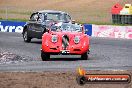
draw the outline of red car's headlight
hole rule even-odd
[[[58,37],[56,35],[52,35],[52,39],[51,39],[53,43],[56,43],[58,41]]]
[[[75,36],[74,41],[75,44],[78,44],[80,41],[80,37],[79,36]]]

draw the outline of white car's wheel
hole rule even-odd
[[[31,40],[30,36],[29,38],[26,30],[23,34],[24,43],[25,42],[30,42]]]

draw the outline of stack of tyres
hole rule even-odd
[[[125,24],[125,15],[121,15],[121,24]]]
[[[128,24],[128,15],[125,15],[124,23],[127,24]]]
[[[128,24],[132,24],[132,15],[128,15]]]
[[[112,14],[112,21],[114,24],[118,21],[116,21],[117,17],[117,14]]]
[[[132,24],[132,8],[131,4],[125,4],[124,8],[120,11],[121,19],[121,23],[124,24]]]
[[[112,16],[112,22],[115,24],[120,24],[121,22],[121,16],[119,14],[122,9],[122,6],[121,5],[117,3],[117,4],[114,5],[111,10]]]
[[[121,24],[132,24],[132,15],[121,15]]]
[[[117,24],[121,24],[121,15],[118,14],[117,23]]]
[[[114,21],[113,19],[115,19],[115,16],[113,13],[112,15],[112,22],[115,23],[115,20]]]
[[[120,24],[121,22],[121,16],[118,14],[112,14],[112,22],[115,24]]]

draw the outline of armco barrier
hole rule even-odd
[[[23,22],[11,21],[0,21],[0,31],[5,32],[20,32],[21,33],[23,31],[23,27],[26,23],[27,22]]]
[[[0,21],[0,31],[5,32],[20,32],[20,34],[23,30],[23,26],[27,23],[26,22],[12,21]],[[90,37],[92,34],[92,25],[90,24],[84,24],[85,29],[87,29],[86,34],[88,34]]]
[[[102,37],[117,38],[121,38],[132,39],[132,26],[119,26],[105,25],[92,25],[92,36],[97,37]]]
[[[84,24],[85,29],[87,30],[86,33],[87,35],[95,37],[102,37],[117,38],[121,38],[132,39],[132,26],[120,26],[104,25],[98,25]],[[23,30],[23,26],[27,23],[25,22],[23,22],[9,21],[0,21],[0,31],[5,32],[20,32],[20,34]]]

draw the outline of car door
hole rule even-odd
[[[33,13],[30,18],[29,22],[28,23],[28,33],[29,37],[30,37],[34,38],[35,36],[35,29],[34,25],[35,25],[38,18],[38,13]]]
[[[44,14],[40,13],[38,13],[38,18],[35,24],[34,23],[34,27],[36,34],[35,32],[35,37],[41,39],[42,38],[42,34],[43,34],[45,30],[44,19]]]

